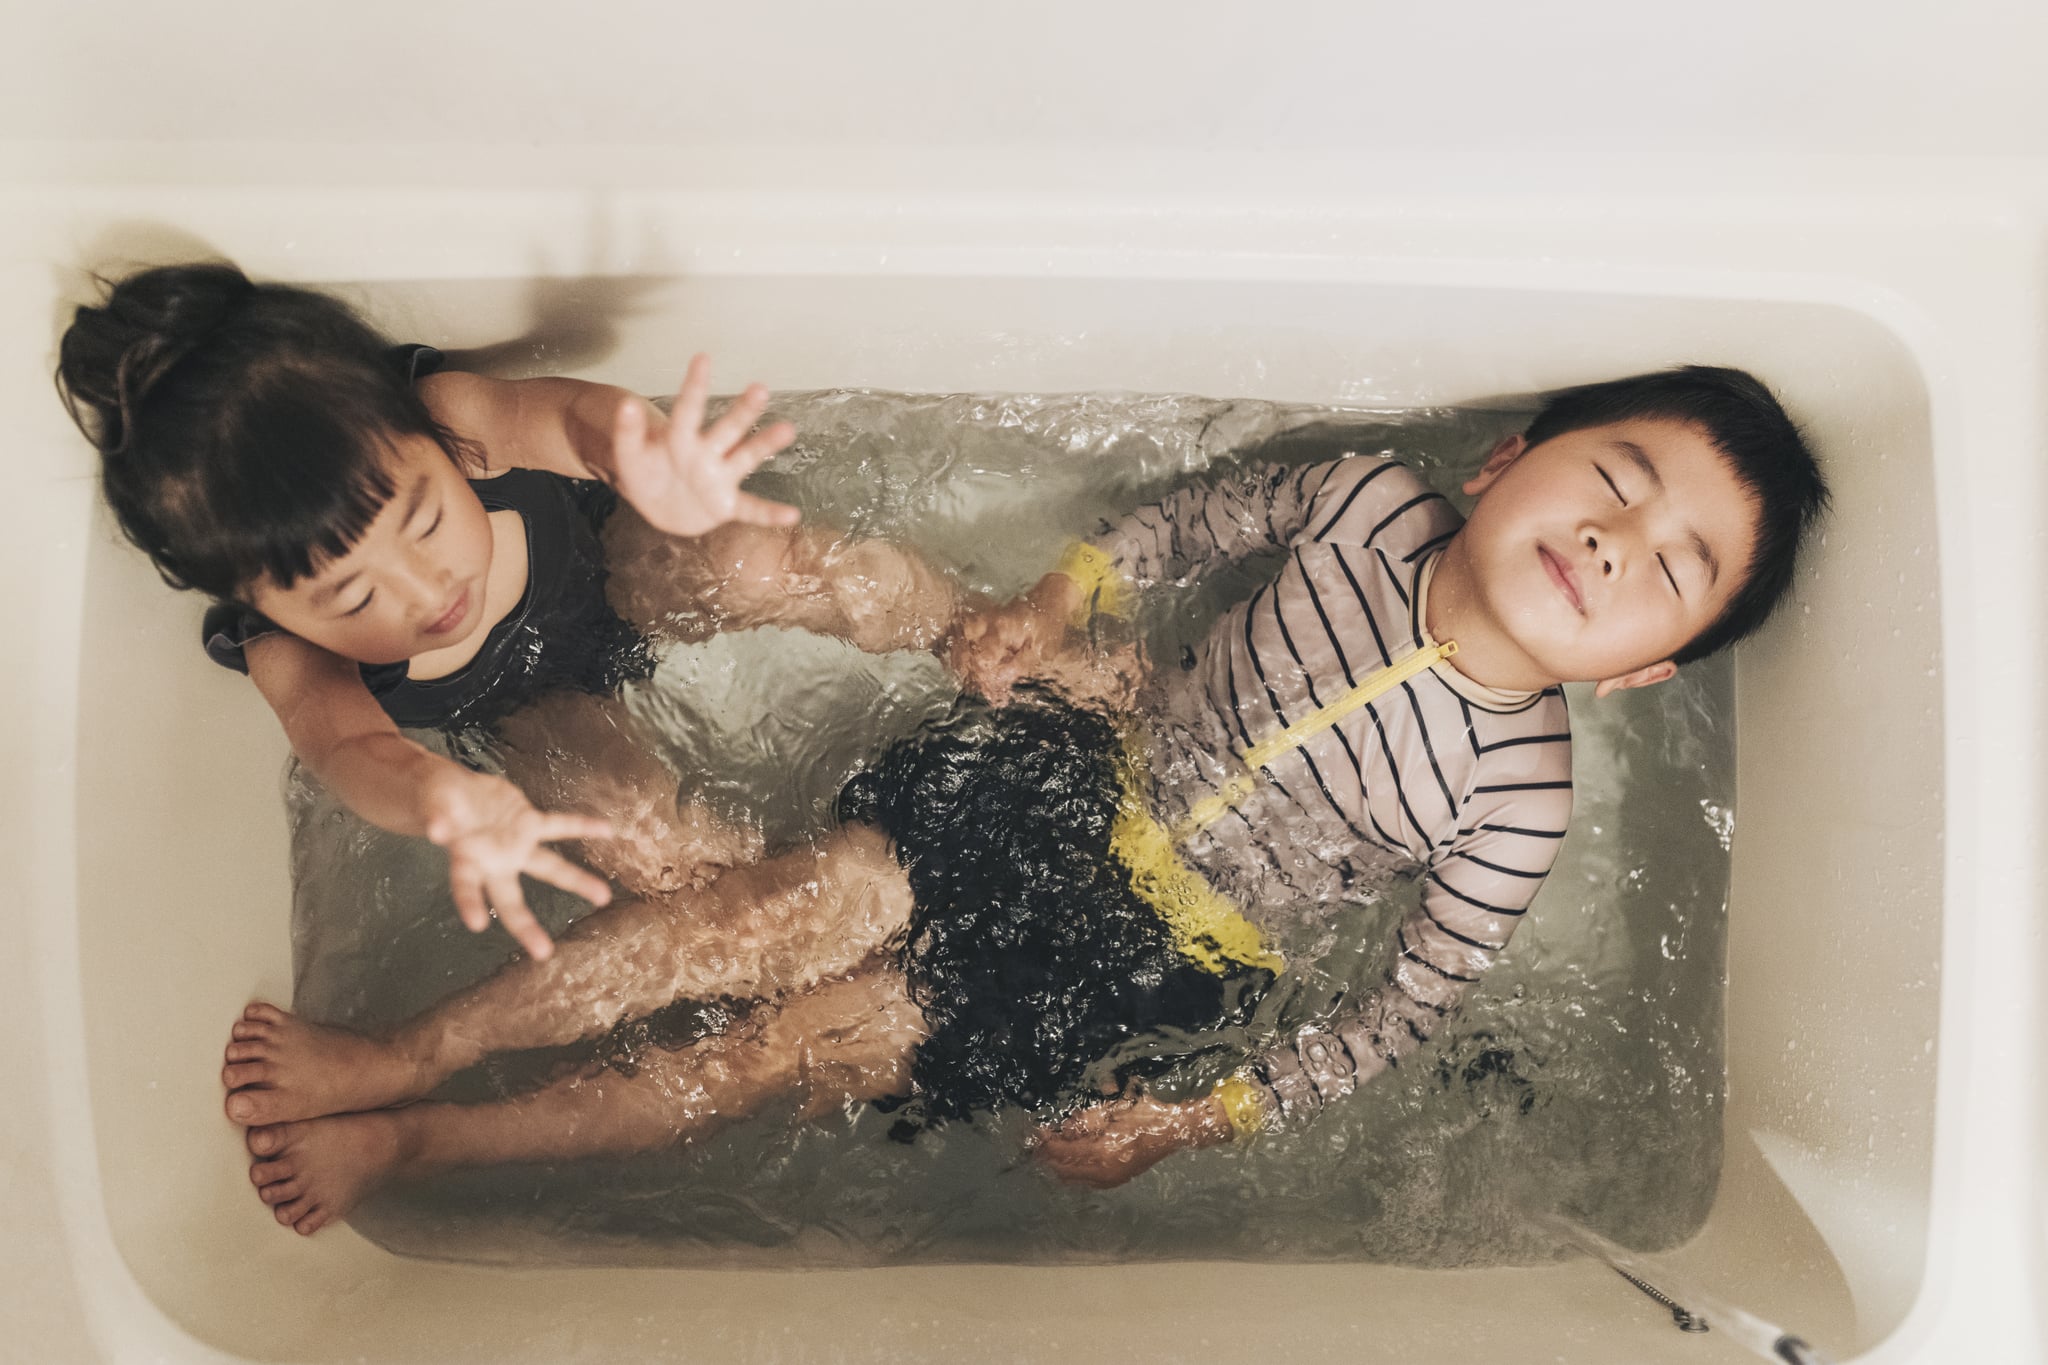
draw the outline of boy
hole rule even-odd
[[[635,1150],[705,1134],[792,1089],[808,1114],[911,1090],[935,1117],[1013,1101],[1041,1107],[1075,1098],[1088,1063],[1135,1034],[1214,1026],[1282,971],[1258,918],[1275,905],[1331,906],[1358,877],[1396,865],[1422,871],[1420,902],[1398,927],[1394,967],[1367,997],[1257,1057],[1208,1096],[1170,1105],[1136,1094],[1078,1114],[1042,1138],[1039,1157],[1068,1179],[1114,1185],[1176,1150],[1312,1116],[1425,1041],[1502,949],[1551,865],[1570,812],[1569,732],[1560,683],[1594,681],[1597,695],[1653,683],[1759,626],[1789,585],[1796,548],[1827,497],[1813,460],[1770,393],[1745,373],[1694,367],[1560,393],[1465,486],[1479,500],[1466,522],[1400,464],[1357,456],[1307,468],[1248,468],[1130,515],[1013,604],[964,614],[947,649],[956,670],[986,696],[1064,666],[1072,622],[1145,586],[1270,548],[1287,552],[1278,576],[1214,625],[1199,650],[1156,678],[1123,737],[1096,714],[1037,701],[974,715],[900,746],[847,790],[857,820],[814,848],[725,874],[688,903],[631,902],[586,917],[547,964],[520,963],[378,1041],[308,1024],[264,1004],[249,1007],[228,1049],[229,1117],[251,1126],[252,1179],[281,1222],[311,1233],[386,1178],[457,1164]],[[351,1113],[418,1097],[488,1051],[566,1043],[681,998],[762,999],[737,1031],[642,1060],[636,1075],[579,1077],[510,1103]],[[714,554],[747,562],[774,533],[743,530]]]

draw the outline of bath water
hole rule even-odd
[[[914,1262],[1178,1259],[1373,1260],[1429,1267],[1552,1259],[1559,1246],[1528,1214],[1555,1209],[1631,1248],[1677,1244],[1703,1222],[1719,1173],[1724,932],[1733,783],[1732,673],[1724,657],[1689,666],[1673,683],[1596,700],[1572,688],[1576,817],[1556,868],[1500,961],[1430,1042],[1305,1131],[1172,1158],[1125,1187],[1101,1193],[1058,1185],[1025,1156],[1029,1116],[1013,1112],[892,1142],[892,1116],[868,1105],[804,1125],[776,1106],[704,1143],[640,1156],[456,1171],[382,1193],[356,1212],[356,1228],[396,1253],[484,1262],[816,1266]],[[761,493],[800,504],[809,520],[910,542],[977,589],[1007,595],[1035,582],[1071,537],[1228,461],[1312,462],[1348,452],[1398,455],[1451,497],[1499,436],[1521,429],[1529,407],[1388,412],[1159,396],[932,396],[839,391],[780,396],[775,414],[796,423],[799,442],[755,480]],[[956,691],[931,657],[869,654],[798,631],[764,628],[676,647],[627,701],[688,792],[765,830],[771,851],[827,830],[839,785],[889,744],[949,710]],[[294,833],[296,1007],[315,1019],[380,1030],[487,974],[509,956],[503,935],[470,936],[455,920],[440,851],[363,825],[295,769],[287,786]],[[1320,961],[1301,957],[1236,1040],[1256,1044],[1378,980],[1413,882],[1353,890]],[[1157,592],[1137,622],[1155,657],[1169,660],[1273,566],[1254,562],[1189,592]],[[485,1100],[517,1083],[516,1067],[457,1077],[451,1095]],[[557,931],[582,907],[529,882],[534,906]]]

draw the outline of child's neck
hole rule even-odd
[[[1455,641],[1459,649],[1449,665],[1467,677],[1487,687],[1508,692],[1536,692],[1559,681],[1543,675],[1500,626],[1486,606],[1460,536],[1447,545],[1435,563],[1425,607],[1425,627],[1438,642]]]

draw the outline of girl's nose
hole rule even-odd
[[[448,567],[423,557],[412,560],[405,578],[405,594],[410,603],[417,608],[423,610],[444,606],[454,581],[454,575]]]

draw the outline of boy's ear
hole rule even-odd
[[[1528,449],[1526,439],[1519,433],[1501,439],[1493,448],[1480,471],[1462,485],[1462,491],[1469,496],[1477,496],[1484,492],[1512,462]]]
[[[1643,687],[1663,682],[1674,676],[1676,672],[1675,664],[1667,659],[1643,667],[1622,675],[1602,680],[1596,685],[1595,698],[1603,698],[1618,690]]]

